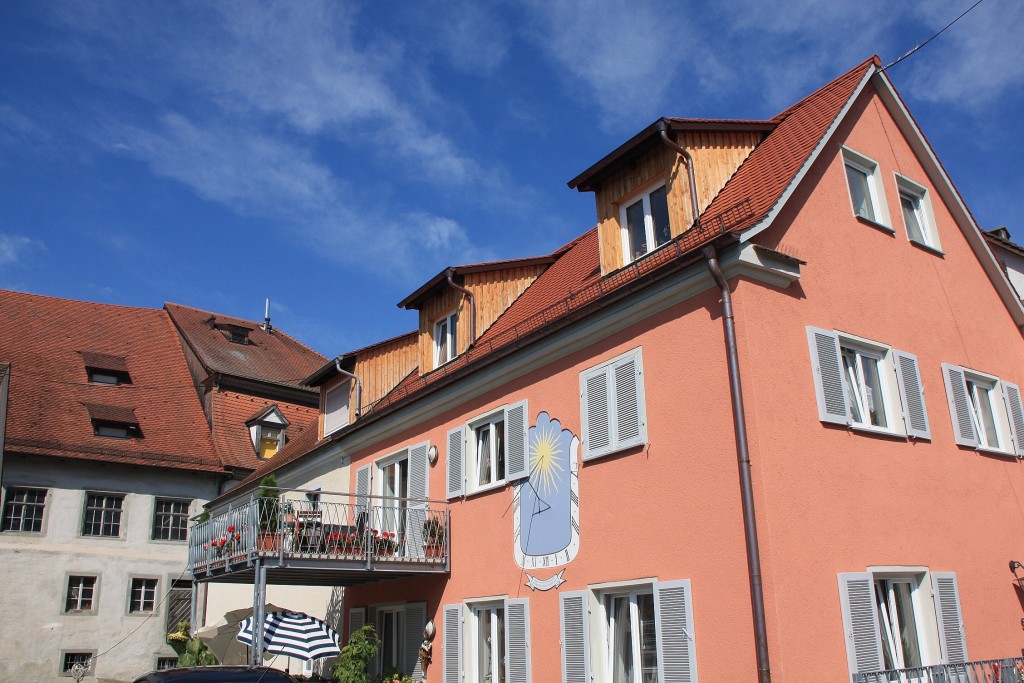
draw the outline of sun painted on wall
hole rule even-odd
[[[514,496],[514,551],[517,564],[524,569],[540,569],[564,566],[574,559],[579,549],[579,519],[578,458],[579,438],[546,413],[540,412],[535,425],[529,429],[529,476],[516,484]],[[561,571],[551,577],[542,580],[528,575],[527,585],[534,589],[546,590],[562,584]]]

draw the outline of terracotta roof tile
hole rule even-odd
[[[86,367],[117,372],[128,373],[127,365],[124,357],[89,351],[82,351],[81,354],[83,362]]]
[[[11,364],[5,447],[11,452],[208,471],[222,470],[174,328],[165,311],[82,302],[0,290],[0,357]],[[87,404],[125,410],[134,409],[133,417],[141,427],[143,438],[120,440],[95,436]],[[123,358],[133,383],[118,386],[89,383],[82,351]],[[120,418],[128,414],[115,411]]]
[[[83,405],[86,409],[91,419],[96,421],[113,422],[124,424],[137,425],[139,424],[132,407],[106,405],[84,402]]]
[[[277,329],[268,334],[259,324],[242,319],[213,313],[173,303],[165,303],[165,309],[182,335],[209,371],[257,381],[277,384],[308,391],[300,382],[326,363],[326,358]],[[245,345],[231,342],[222,331],[210,324],[249,329],[248,336],[252,343]]]
[[[211,394],[213,422],[213,438],[217,451],[227,466],[241,469],[254,470],[267,462],[258,458],[246,423],[255,415],[261,414],[275,404],[289,424],[286,430],[286,437],[289,444],[308,431],[317,432],[319,414],[318,409],[305,407],[283,402],[270,400],[230,391],[217,391]]]

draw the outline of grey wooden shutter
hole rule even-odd
[[[349,612],[349,628],[348,632],[349,638],[366,624],[366,608],[352,608]]]
[[[1024,456],[1024,445],[1022,441],[1024,437],[1024,410],[1022,406],[1020,391],[1018,386],[1005,381],[1001,381],[1003,396],[1009,420],[1014,447],[1014,451],[1018,457]]]
[[[505,446],[506,468],[506,481],[512,481],[529,476],[528,421],[529,423],[528,404],[525,400],[508,407],[505,412]]]
[[[627,358],[613,365],[612,370],[615,423],[615,449],[622,449],[646,443],[646,429],[641,357],[638,349]]]
[[[408,505],[406,512],[406,538],[405,555],[412,557],[420,557],[424,556],[423,537],[423,525],[426,519],[429,481],[429,465],[427,455],[430,442],[424,442],[413,446],[409,450],[409,461],[408,470],[409,474],[408,495],[412,500]]]
[[[590,683],[588,594],[585,590],[577,592],[564,592],[559,595],[561,621],[560,630],[562,657],[562,683]]]
[[[902,351],[893,349],[893,355],[906,428],[908,436],[918,438],[931,439],[930,429],[925,402],[923,385],[920,378],[918,361],[915,355]]]
[[[957,444],[975,447],[979,445],[978,436],[976,432],[970,409],[970,402],[963,368],[954,365],[943,363],[942,368],[955,440]]]
[[[610,386],[607,367],[584,374],[581,379],[581,409],[583,413],[581,421],[583,432],[584,460],[601,456],[611,451],[612,442],[610,412],[611,403],[609,394]]]
[[[513,599],[505,601],[505,649],[507,661],[506,670],[506,679],[508,683],[530,683],[531,679],[529,604],[528,599]]]
[[[846,382],[842,368],[841,351],[837,335],[830,331],[807,326],[807,333],[819,415],[819,419],[823,422],[846,425],[850,424]]]
[[[461,649],[462,635],[462,604],[444,605],[443,613],[443,683],[462,683],[462,653]]]
[[[447,437],[448,451],[446,459],[446,493],[449,500],[464,494],[465,479],[464,474],[464,445],[465,441],[464,428],[461,426],[448,432]]]
[[[382,655],[378,649],[377,655],[370,659],[367,665],[367,672],[370,676],[371,680],[381,673]],[[376,606],[370,606],[367,610],[367,622],[374,626],[377,637],[379,638],[381,634],[381,624],[378,617],[378,612]]]
[[[693,629],[692,598],[690,580],[680,580],[676,581],[654,583],[655,624],[657,640],[658,680],[664,683],[695,683],[697,679],[695,645]]]
[[[372,475],[371,477],[372,465],[366,465],[357,469],[356,474],[356,501],[357,517],[360,517],[359,513],[369,513],[369,496],[371,492]]]
[[[874,595],[873,579],[871,573],[840,573],[838,577],[840,594],[841,610],[850,673],[879,671],[884,669],[881,637]]]
[[[956,574],[952,572],[932,572],[931,576],[936,615],[939,627],[940,640],[944,663],[952,664],[966,662],[967,658],[966,642],[963,631],[962,618]]]
[[[419,680],[425,677],[418,655],[420,645],[423,639],[423,632],[426,622],[426,603],[422,602],[406,604],[403,641],[402,671],[410,674],[414,680]]]

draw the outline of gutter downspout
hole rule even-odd
[[[358,376],[341,368],[340,363],[340,359],[336,357],[335,362],[336,370],[343,375],[353,379],[356,384],[356,406],[354,414],[357,419],[360,416],[361,402],[361,381]]]
[[[469,300],[470,314],[470,334],[469,347],[472,347],[476,339],[476,316],[475,301],[473,293],[468,289],[455,283],[453,279],[453,270],[449,268],[446,274],[448,284],[455,289],[465,294]]]
[[[733,312],[730,288],[718,264],[717,253],[713,245],[707,245],[702,251],[710,272],[720,289],[723,306],[723,322],[728,364],[741,493],[750,594],[755,634],[755,643],[759,683],[770,683],[771,678],[758,537],[756,523],[748,443]],[[668,123],[663,119],[659,124],[659,133],[664,144],[677,152],[684,160],[687,170],[694,227],[699,227],[699,212],[692,158],[688,151],[668,136]]]

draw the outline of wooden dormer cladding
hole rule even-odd
[[[422,375],[435,369],[435,323],[453,312],[458,314],[455,343],[456,357],[468,349],[471,338],[471,313],[469,309],[469,296],[447,282],[449,273],[457,285],[471,292],[476,310],[475,332],[478,340],[486,331],[555,259],[553,255],[455,267],[444,270],[398,305],[403,308],[419,310],[417,363]]]
[[[602,274],[607,274],[625,265],[620,218],[620,208],[632,201],[653,184],[664,181],[667,187],[671,234],[674,238],[689,228],[693,222],[686,167],[674,150],[656,140],[643,146],[644,151],[629,159],[624,158],[603,171],[599,185],[595,187],[599,230]],[[674,133],[677,143],[687,149],[693,158],[699,211],[703,212],[763,137],[763,131],[734,131],[682,130]],[[591,189],[581,185],[580,190]]]

